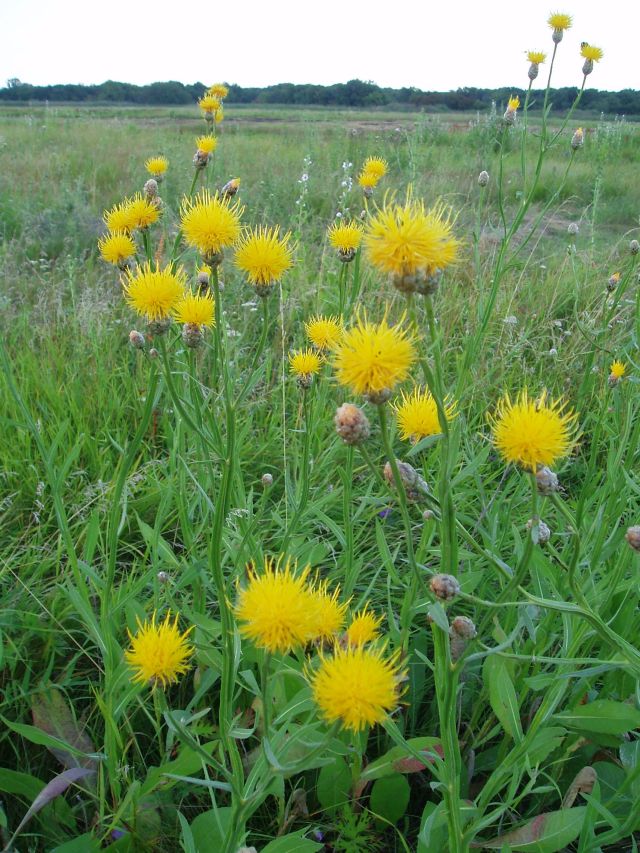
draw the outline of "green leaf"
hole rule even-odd
[[[212,809],[198,815],[193,821],[190,826],[192,837],[198,853],[208,853],[222,848],[227,834],[231,828],[232,810],[229,806],[216,809]]]
[[[316,790],[318,801],[324,809],[331,812],[336,810],[350,799],[352,781],[350,769],[343,758],[337,757],[333,762],[322,767],[318,775]]]
[[[514,851],[532,851],[532,853],[555,853],[562,850],[576,838],[581,831],[586,812],[586,806],[574,808],[542,814],[515,830],[504,835],[485,841],[473,843],[470,847],[484,849],[508,849]]]
[[[283,836],[268,843],[265,847],[261,848],[261,853],[315,853],[320,850],[323,849],[324,845],[302,837],[302,831]]]
[[[418,839],[417,853],[433,853],[433,851],[444,850],[447,843],[448,835],[447,816],[444,801],[437,803],[432,801],[428,801],[425,806],[421,821],[420,833]]]
[[[10,729],[35,744],[45,747],[53,752],[54,750],[63,751],[87,760],[97,759],[102,760],[104,756],[96,753],[90,754],[74,747],[59,738],[49,735],[34,726],[13,722],[0,715],[0,720]]]
[[[99,853],[101,847],[98,841],[93,837],[91,833],[86,833],[79,837],[55,847],[50,853]]]
[[[374,815],[385,820],[394,825],[398,822],[405,813],[409,803],[410,793],[410,784],[404,775],[397,773],[390,776],[386,776],[375,781],[371,791],[370,800],[370,809]]]
[[[631,705],[609,700],[595,700],[595,701],[555,715],[555,719],[565,726],[583,731],[607,734],[622,734],[640,727],[640,711]]]
[[[510,735],[515,741],[520,741],[523,736],[518,701],[514,686],[505,661],[496,655],[492,655],[486,659],[483,671],[485,682],[488,686],[491,707],[506,733]]]
[[[439,738],[429,737],[419,737],[407,740],[407,747],[395,746],[384,755],[367,765],[359,778],[364,781],[372,781],[396,773],[410,773],[422,771],[427,764],[432,764],[437,757],[440,746]],[[416,752],[424,756],[424,763],[420,762],[415,756]]]

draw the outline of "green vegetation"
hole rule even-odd
[[[150,230],[150,253],[169,260],[174,245],[192,281],[200,258],[176,241],[180,203],[193,178],[194,137],[203,127],[192,107],[3,107],[0,111],[0,262],[2,343],[0,461],[0,691],[0,849],[57,853],[236,850],[245,842],[263,853],[335,851],[528,850],[624,850],[640,830],[640,684],[638,555],[624,539],[628,527],[640,524],[639,259],[628,248],[638,236],[638,130],[624,121],[587,123],[584,147],[571,154],[572,121],[535,166],[548,130],[540,120],[507,128],[492,114],[448,122],[412,112],[286,110],[256,105],[237,110],[229,103],[217,150],[200,180],[213,189],[239,175],[245,225],[279,224],[295,241],[295,264],[263,306],[227,252],[220,271],[224,314],[199,351],[188,351],[175,328],[166,337],[167,361],[132,349],[128,332],[144,323],[123,302],[118,273],[97,256],[103,210],[143,187],[145,158],[162,153],[171,163],[160,189],[165,214]],[[240,636],[227,608],[252,566],[283,552],[336,587],[353,584],[350,613],[370,604],[390,649],[403,653],[408,672],[401,704],[385,722],[357,735],[322,724],[305,679],[305,667],[318,665],[315,647],[270,657]],[[399,439],[390,407],[385,415],[337,384],[328,363],[306,393],[288,373],[288,352],[307,345],[303,323],[312,313],[337,314],[347,281],[347,324],[365,307],[369,317],[416,324],[422,361],[402,388],[429,381],[458,403],[448,434],[412,445]],[[337,212],[359,219],[364,205],[355,175],[369,155],[385,157],[390,169],[367,208],[382,204],[386,190],[452,206],[461,255],[430,300],[402,295],[359,254],[352,265],[341,264],[325,235]],[[543,498],[531,487],[531,477],[496,454],[487,417],[503,393],[524,388],[564,398],[578,414],[578,445],[556,468],[563,491]],[[137,624],[154,613],[177,613],[196,650],[188,673],[165,690],[133,684],[124,655]],[[345,446],[333,429],[336,406],[347,400],[364,407],[373,429],[364,451]],[[395,457],[415,467],[430,489],[414,502],[382,476],[384,462]],[[440,571],[457,576],[462,592],[451,602],[437,601],[429,582]],[[449,625],[459,615],[473,620],[478,636],[450,644]],[[627,364],[626,377],[615,385],[607,380],[614,358]],[[21,827],[30,805],[55,777],[32,817]],[[482,169],[491,175],[485,190],[477,184]],[[543,546],[540,519],[552,536]]]

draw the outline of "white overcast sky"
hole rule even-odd
[[[637,0],[573,0],[551,5],[545,0],[390,0],[306,0],[182,0],[0,0],[0,85],[13,76],[31,84],[74,83],[99,83],[108,79],[143,84],[163,80],[210,83],[222,80],[246,86],[262,86],[280,82],[332,84],[358,78],[391,87],[414,86],[428,90],[446,90],[466,86],[489,87],[527,85],[525,50],[552,48],[547,18],[551,11],[564,11],[574,16],[574,25],[561,44],[553,78],[557,87],[580,84],[580,42],[584,40],[603,48],[606,54],[590,78],[589,87],[604,89],[640,88],[640,7]]]

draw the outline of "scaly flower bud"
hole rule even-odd
[[[431,578],[430,584],[430,588],[435,597],[442,601],[452,601],[460,592],[460,584],[454,576],[446,574],[437,574]]]
[[[482,170],[478,176],[478,182],[479,186],[483,188],[487,186],[489,182],[490,178],[489,174],[486,170]]]
[[[541,520],[534,521],[533,519],[529,519],[526,524],[527,531],[532,531],[533,527],[537,524],[537,544],[544,545],[549,542],[551,534],[551,530],[545,522]]]
[[[626,533],[625,538],[630,547],[636,552],[640,552],[640,526],[637,525],[629,527]]]
[[[136,330],[132,330],[129,334],[129,341],[132,346],[136,349],[144,349],[146,344],[145,338],[143,334]]]
[[[571,140],[571,148],[575,151],[582,147],[584,143],[584,133],[583,129],[579,126],[574,133]]]
[[[346,444],[351,445],[357,445],[362,443],[368,439],[370,434],[370,425],[366,416],[362,410],[355,405],[350,403],[343,403],[336,411],[334,421],[337,434],[341,437]]]
[[[545,466],[538,468],[536,475],[536,481],[538,493],[543,496],[548,496],[558,491],[560,487],[558,477],[552,470]]]
[[[423,495],[429,492],[428,485],[416,470],[409,464],[396,459],[396,462],[401,480],[404,486],[408,501],[416,501]],[[387,461],[384,466],[383,471],[384,477],[389,485],[394,487],[395,483],[393,471],[391,464]]]

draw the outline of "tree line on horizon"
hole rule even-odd
[[[472,111],[489,109],[493,103],[504,104],[510,96],[518,94],[523,99],[525,91],[516,87],[488,88],[465,87],[445,92],[425,91],[414,87],[384,88],[372,82],[357,80],[331,85],[283,83],[264,87],[244,87],[230,83],[226,104],[280,105],[417,109],[433,111]],[[195,103],[207,89],[203,83],[186,84],[176,81],[157,82],[142,86],[109,80],[98,85],[64,84],[35,86],[13,78],[0,91],[0,101],[16,102],[128,103],[142,105],[177,105]],[[583,110],[616,115],[640,115],[640,90],[626,89],[615,92],[587,88],[583,94],[580,106]],[[565,87],[551,90],[552,109],[561,111],[570,108],[578,91],[576,87]],[[531,109],[541,108],[543,94],[534,90]]]

